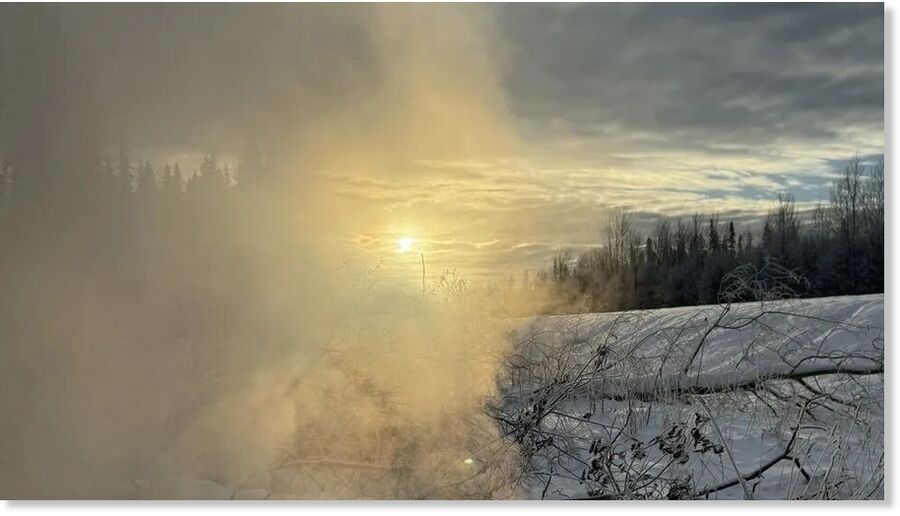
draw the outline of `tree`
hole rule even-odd
[[[118,191],[120,195],[134,191],[134,172],[129,157],[124,151],[119,151],[114,168],[115,177],[114,184],[114,189]]]
[[[11,195],[13,187],[14,177],[12,164],[4,159],[0,159],[0,200],[5,199]]]
[[[800,224],[796,209],[794,197],[790,194],[782,192],[777,194],[776,207],[767,214],[766,223],[769,232],[764,234],[766,252],[780,261],[783,265],[790,266],[796,264],[797,260],[796,250]]]
[[[673,262],[674,255],[671,228],[669,220],[659,219],[656,224],[654,237],[656,244],[656,249],[660,266],[669,267]]]
[[[718,226],[719,224],[717,216],[715,214],[710,217],[708,225],[708,238],[709,252],[712,254],[717,254],[720,250],[720,242]]]
[[[179,197],[182,192],[183,186],[183,180],[178,162],[174,164],[174,169],[167,164],[164,169],[162,181],[162,193],[166,198],[170,199]]]
[[[198,195],[206,201],[214,200],[224,192],[227,182],[222,170],[219,168],[217,160],[214,156],[205,156],[202,160],[198,172],[188,181],[187,190]]]
[[[609,265],[611,271],[616,271],[629,265],[629,260],[630,250],[638,240],[637,236],[634,232],[632,222],[632,217],[630,213],[627,209],[621,209],[611,213],[607,220],[605,235],[606,245],[606,249],[609,256]]]
[[[745,265],[760,267],[772,262],[801,273],[809,279],[809,284],[796,295],[832,295],[883,291],[884,257],[884,161],[866,164],[852,159],[842,177],[831,187],[834,202],[804,213],[799,212],[794,196],[786,192],[777,193],[773,206],[763,219],[761,230],[738,233],[733,220],[722,226],[719,217],[696,214],[686,223],[680,219],[659,219],[650,235],[645,237],[633,228],[631,216],[626,210],[610,212],[599,246],[562,261],[557,257],[551,270],[541,274],[542,279],[552,277],[562,289],[576,289],[566,295],[573,299],[586,295],[592,303],[578,305],[579,309],[629,309],[717,302],[716,293],[724,276],[734,268]]]
[[[842,174],[833,184],[831,190],[831,212],[834,217],[834,226],[837,232],[839,245],[851,256],[856,249],[859,236],[859,227],[864,195],[863,181],[864,169],[860,156],[856,156],[849,161]]]
[[[884,163],[882,158],[876,163],[866,168],[863,189],[862,228],[863,262],[863,272],[867,290],[879,289],[883,290],[884,248]]]
[[[144,199],[155,199],[155,198],[159,191],[159,187],[156,175],[151,163],[147,160],[140,168],[137,179],[137,193]]]
[[[729,221],[725,238],[725,251],[732,257],[736,255],[737,253],[736,237],[734,223],[733,221]]]

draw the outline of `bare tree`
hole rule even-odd
[[[863,184],[864,168],[860,157],[856,156],[849,161],[843,172],[842,176],[833,183],[831,191],[831,210],[835,220],[834,227],[838,234],[840,244],[851,254],[855,251],[858,237],[861,214],[861,209],[864,199],[864,188]]]

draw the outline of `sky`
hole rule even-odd
[[[70,53],[89,75],[98,136],[106,151],[125,150],[137,157],[194,168],[204,153],[235,161],[248,146],[262,149],[291,179],[290,186],[319,206],[298,231],[322,232],[351,259],[415,280],[423,252],[432,274],[451,268],[479,278],[540,267],[560,248],[595,245],[608,212],[626,206],[646,228],[658,218],[711,212],[749,222],[771,207],[777,191],[791,191],[802,209],[827,198],[827,184],[849,156],[880,156],[884,147],[884,17],[882,4],[644,4],[372,5],[122,5],[61,7],[61,25]],[[401,254],[397,241],[407,237],[408,251]]]
[[[469,428],[483,427],[494,443],[496,427],[479,423],[510,341],[505,314],[544,313],[549,305],[541,292],[503,296],[419,295],[423,268],[431,285],[452,268],[470,282],[502,281],[546,265],[559,249],[597,245],[610,210],[630,208],[642,229],[662,218],[714,212],[750,226],[786,188],[806,207],[827,198],[827,182],[853,154],[876,159],[884,150],[884,22],[882,5],[253,4],[0,4],[0,166],[13,169],[12,195],[0,204],[4,248],[0,260],[0,493],[65,499],[156,492],[158,478],[211,479],[235,486],[289,458],[376,449],[380,457],[409,458],[409,443],[429,453],[399,475],[431,490],[447,480],[443,457],[463,462],[482,439]],[[265,155],[267,179],[237,176],[248,188],[220,205],[199,192],[171,217],[145,211],[147,203],[125,212],[87,184],[102,177],[100,159],[116,159],[119,151],[153,163],[156,172],[175,161],[189,174],[207,154],[232,165],[251,154]],[[378,485],[352,492],[367,497]],[[407,428],[426,440],[405,439]]]

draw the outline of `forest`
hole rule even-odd
[[[831,186],[829,201],[804,212],[798,209],[793,195],[786,192],[777,193],[771,210],[756,224],[743,224],[742,229],[716,214],[696,214],[687,219],[660,217],[648,235],[636,229],[632,214],[626,208],[610,211],[596,246],[580,253],[562,249],[531,281],[526,270],[521,289],[546,289],[548,301],[537,310],[547,313],[614,311],[711,304],[717,303],[723,276],[741,265],[775,263],[796,275],[793,293],[798,297],[816,297],[884,292],[884,161],[866,161],[858,156],[849,160]],[[105,245],[121,244],[115,255],[122,257],[137,250],[128,243],[143,233],[178,243],[179,255],[203,254],[211,265],[215,246],[227,241],[229,231],[235,236],[240,222],[248,223],[256,216],[240,207],[259,195],[274,174],[262,155],[248,151],[235,167],[220,164],[214,156],[204,156],[198,169],[185,174],[178,163],[167,164],[158,172],[150,161],[134,162],[122,151],[67,186],[64,198],[52,201],[60,211],[71,201],[88,199],[90,208],[65,219],[70,223],[91,213],[113,213],[93,227],[105,234]],[[0,203],[0,230],[11,243],[15,218],[27,215],[28,182],[17,184],[13,166],[5,160],[0,163],[0,185],[4,185]],[[515,280],[506,284],[480,285],[490,291],[516,289]],[[218,237],[214,242],[196,238],[211,226]],[[195,253],[184,253],[189,245],[199,246]],[[465,273],[446,271],[464,279]],[[511,279],[520,271],[510,271]]]
[[[661,218],[650,233],[645,235],[636,230],[632,215],[626,210],[615,211],[608,219],[601,240],[596,247],[579,254],[563,249],[539,275],[539,281],[550,286],[559,304],[548,308],[548,312],[612,311],[709,304],[717,303],[723,276],[737,267],[749,264],[758,267],[773,262],[797,275],[791,287],[798,297],[816,297],[884,292],[884,161],[869,162],[855,156],[831,184],[829,203],[819,203],[813,210],[800,211],[791,193],[778,193],[772,208],[757,227],[737,231],[734,222],[712,215],[696,214],[688,220]]]

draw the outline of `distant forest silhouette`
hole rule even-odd
[[[533,279],[524,278],[523,289],[539,286],[552,294],[544,310],[549,313],[643,309],[716,303],[723,276],[738,266],[750,264],[760,268],[773,262],[796,275],[795,295],[809,297],[884,292],[884,163],[867,163],[858,157],[851,159],[831,186],[829,202],[806,212],[799,211],[791,194],[778,193],[774,207],[765,217],[760,230],[737,232],[734,221],[723,220],[717,215],[696,215],[687,219],[661,218],[648,236],[638,232],[627,209],[611,214],[598,246],[578,254],[564,249]],[[155,272],[146,277],[160,278],[158,267],[177,267],[197,282],[210,273],[210,281],[220,282],[236,249],[227,249],[230,233],[253,231],[254,215],[243,209],[259,196],[271,173],[263,157],[252,152],[232,169],[220,165],[213,156],[204,157],[198,170],[186,175],[177,163],[157,172],[149,161],[134,162],[122,153],[101,163],[98,173],[48,181],[55,187],[18,180],[10,163],[0,162],[0,236],[9,244],[29,245],[44,239],[78,241],[85,264],[106,264],[110,270],[132,271],[151,256],[157,263],[143,263]],[[147,249],[147,245],[164,242],[163,249]],[[72,256],[65,245],[56,256]]]
[[[820,204],[810,212],[799,212],[792,194],[778,193],[774,208],[764,218],[761,231],[736,232],[734,222],[722,220],[716,215],[704,216],[698,214],[687,220],[660,219],[649,236],[635,230],[631,214],[624,210],[614,213],[608,220],[601,244],[580,254],[566,250],[559,252],[550,265],[538,273],[538,281],[551,289],[553,304],[547,308],[547,312],[614,311],[717,303],[723,277],[736,267],[749,264],[760,269],[773,262],[793,277],[792,296],[811,297],[884,292],[884,162],[868,163],[855,156],[831,185],[829,204]]]

